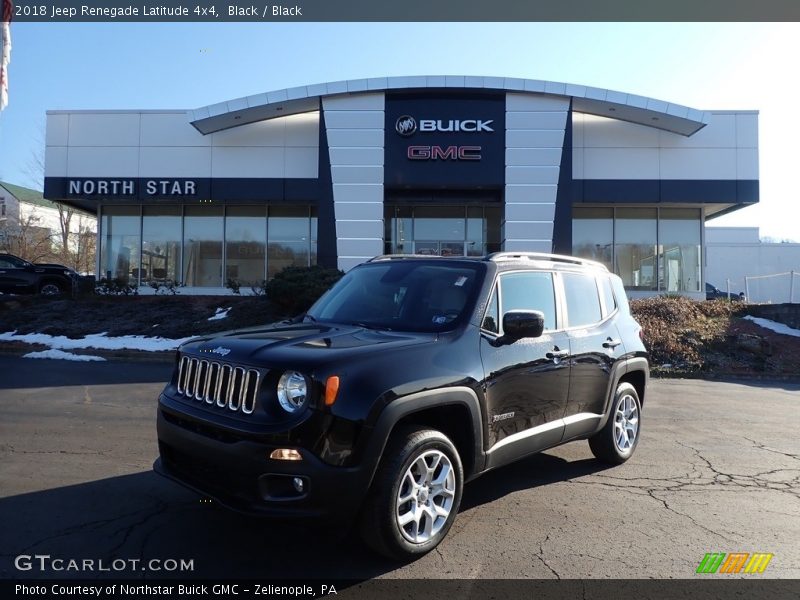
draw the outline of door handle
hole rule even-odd
[[[601,345],[605,348],[609,348],[612,349],[621,344],[621,340],[617,339],[613,339],[610,337]]]
[[[557,359],[564,358],[569,356],[569,350],[558,350],[556,346],[553,351],[547,352],[545,356],[549,359]]]

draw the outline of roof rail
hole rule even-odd
[[[444,258],[451,259],[476,259],[480,260],[481,257],[451,256],[425,255],[424,254],[388,254],[376,256],[366,261],[368,263],[389,260],[414,259],[440,259]]]
[[[506,260],[525,259],[546,261],[580,265],[593,267],[608,271],[607,267],[603,264],[599,262],[571,256],[554,254],[522,251],[523,252],[498,252],[487,255],[487,260],[494,262]]]

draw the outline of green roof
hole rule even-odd
[[[0,181],[0,186],[6,190],[19,201],[22,202],[48,208],[57,209],[57,204],[43,198],[43,193],[39,191],[32,189]]]

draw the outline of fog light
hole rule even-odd
[[[269,455],[271,459],[279,460],[296,461],[301,461],[302,457],[297,450],[293,449],[280,448],[272,451]]]
[[[298,477],[294,477],[292,481],[293,486],[295,490],[299,493],[303,493],[304,491],[304,482],[302,478]]]

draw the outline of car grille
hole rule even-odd
[[[177,390],[180,395],[210,405],[245,414],[254,413],[260,380],[260,371],[208,360],[182,356],[179,363],[177,382]]]

